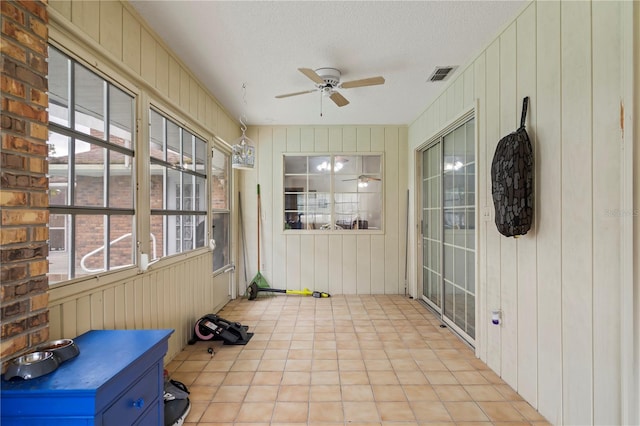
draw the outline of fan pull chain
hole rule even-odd
[[[322,106],[322,102],[323,94],[321,90],[320,95],[320,117],[324,116],[323,115]]]

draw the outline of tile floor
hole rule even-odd
[[[256,300],[238,299],[230,302],[218,314],[227,320],[240,322],[256,334],[246,346],[224,346],[219,342],[199,342],[184,349],[166,367],[171,377],[187,384],[191,392],[192,409],[184,425],[303,425],[455,425],[547,425],[546,420],[482,362],[474,356],[473,351],[448,329],[439,327],[440,323],[422,304],[402,296],[336,296],[326,299],[297,296],[261,296]],[[207,351],[208,346],[215,348],[213,358]]]

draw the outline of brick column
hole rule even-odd
[[[48,20],[46,0],[40,1],[29,0],[17,1],[1,0],[1,7],[1,84],[0,88],[1,114],[1,143],[0,198],[1,218],[0,241],[0,295],[1,349],[0,359],[2,363],[33,346],[49,339],[49,327],[47,263],[48,245],[48,184],[47,171],[48,105],[47,56]]]

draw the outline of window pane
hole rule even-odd
[[[216,271],[229,264],[230,260],[229,253],[229,213],[213,213],[213,238],[216,242],[216,247],[213,253],[213,270]]]
[[[362,156],[362,173],[367,174],[372,174],[377,175],[381,173],[381,157],[378,155],[373,156],[372,154],[368,156]]]
[[[211,175],[212,179],[211,208],[214,209],[229,209],[229,170],[228,166],[229,162],[229,155],[215,148],[214,147],[212,161],[212,171]]]
[[[56,49],[49,47],[48,72],[49,121],[69,128],[69,85],[70,61]]]
[[[195,216],[196,230],[196,241],[195,239],[196,248],[205,247],[206,216],[201,215],[199,216]]]
[[[165,121],[163,117],[159,114],[153,110],[150,110],[150,157],[155,158],[162,160],[164,159],[164,127]]]
[[[183,167],[190,170],[194,170],[194,149],[193,145],[194,143],[193,139],[194,139],[193,135],[189,132],[183,129],[182,132],[182,163]]]
[[[332,169],[331,160],[331,156],[312,156],[308,157],[308,161],[309,169],[308,174],[318,174],[320,173],[325,174],[330,174]]]
[[[132,265],[134,262],[133,254],[134,254],[133,216],[110,216],[109,259],[109,265],[110,269]]]
[[[76,63],[75,66],[75,80],[74,84],[75,102],[75,130],[95,137],[101,139],[105,140],[105,125],[104,121],[105,113],[105,88],[106,82],[102,79],[82,66]]]
[[[164,207],[165,190],[164,183],[164,175],[168,169],[162,166],[150,164],[151,171],[150,192],[150,209],[163,209]]]
[[[159,215],[152,215],[150,222],[150,228],[151,248],[150,259],[152,260],[165,256],[165,250],[165,216]]]
[[[307,173],[307,157],[303,156],[284,156],[284,174],[303,174]]]
[[[70,235],[71,215],[51,214],[49,217],[49,238],[50,244],[49,253],[47,259],[49,263],[49,273],[48,271],[49,282],[52,283],[63,281],[70,279],[69,258],[71,251],[70,240],[69,242]]]
[[[116,208],[133,208],[134,204],[134,194],[132,170],[133,158],[129,156],[114,151],[110,151],[109,180],[109,206]]]
[[[206,157],[207,145],[206,141],[196,137],[195,140],[195,160],[196,166],[195,170],[203,174],[207,173],[205,169],[206,163]]]
[[[336,174],[346,175],[351,174],[356,176],[361,173],[361,168],[357,167],[359,166],[358,156],[346,156],[336,155],[334,158],[334,169]]]
[[[49,204],[52,206],[65,206],[69,204],[68,192],[69,170],[69,150],[70,138],[53,132],[49,132],[48,148],[49,154],[49,168],[48,172],[49,178]]]
[[[166,120],[167,128],[166,140],[167,146],[166,161],[175,166],[180,166],[181,155],[180,150],[180,128],[173,122]]]
[[[309,176],[309,192],[330,192],[330,175],[319,175],[317,176]]]
[[[109,86],[109,112],[110,116],[109,139],[111,143],[133,149],[132,138],[134,118],[134,98],[128,95],[119,89],[113,86]]]
[[[107,268],[105,264],[106,258],[105,229],[106,216],[100,215],[77,215],[75,225],[75,235],[74,244],[76,256],[75,257],[75,277],[79,277],[92,274],[103,271]]]
[[[178,210],[182,208],[180,185],[181,185],[180,176],[181,178],[181,172],[171,169],[167,169],[167,174],[166,187],[167,191],[166,198],[166,209],[171,210]]]
[[[76,140],[75,171],[75,206],[105,207],[105,157],[107,154],[107,150],[96,145],[86,143],[82,141]]]

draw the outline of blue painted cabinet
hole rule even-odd
[[[174,330],[94,330],[73,339],[81,352],[78,356],[61,364],[54,372],[38,378],[27,380],[1,382],[0,398],[1,426],[21,425],[73,426],[78,425],[127,426],[132,425],[163,425],[164,404],[163,399],[163,358],[167,351],[169,337]]]

